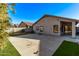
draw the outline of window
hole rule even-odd
[[[39,30],[39,26],[36,26],[36,30],[38,31]]]
[[[58,33],[58,25],[54,25],[53,27],[53,31],[54,33]]]
[[[48,23],[48,19],[45,19],[45,23]]]
[[[40,26],[40,32],[43,32],[44,31],[44,27],[42,26]]]

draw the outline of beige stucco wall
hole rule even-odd
[[[46,34],[57,35],[61,35],[60,26],[61,25],[60,22],[63,21],[68,22],[72,22],[72,37],[75,37],[76,35],[76,24],[75,26],[76,21],[74,20],[66,19],[53,17],[47,17],[43,18],[39,21],[33,26],[33,30],[37,33],[39,33],[41,32],[36,30],[36,26],[44,26],[44,32],[42,33]],[[58,25],[58,28],[59,32],[58,33],[54,33],[53,30],[53,25]],[[49,21],[44,21],[47,19]]]
[[[44,18],[37,23],[33,26],[33,30],[37,33],[38,33],[40,32],[36,30],[36,26],[44,26],[44,32],[42,33],[47,34],[56,35],[60,35],[60,22],[57,18],[53,17],[46,17]],[[53,25],[59,25],[59,32],[58,33],[54,33],[53,30]],[[46,20],[48,21],[45,21]]]

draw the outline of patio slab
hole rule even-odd
[[[11,37],[10,37],[9,41],[10,39],[10,41],[17,50],[21,55],[22,56],[36,56],[40,53],[34,54],[34,52],[38,51],[39,47],[39,42],[41,41],[37,40],[29,39],[29,40],[26,38],[27,39],[23,38]]]
[[[23,35],[14,37],[10,37],[9,41],[10,39],[10,41],[19,52],[22,56],[51,56],[53,54],[63,41],[62,37],[58,36],[54,36],[44,35],[33,34],[29,34],[27,35]]]

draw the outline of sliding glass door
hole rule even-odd
[[[72,23],[70,22],[61,22],[61,35],[71,35],[72,33]]]
[[[72,26],[70,25],[65,25],[64,28],[64,34],[72,34]]]

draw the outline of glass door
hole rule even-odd
[[[65,25],[64,28],[64,34],[72,34],[72,26],[70,25]]]

